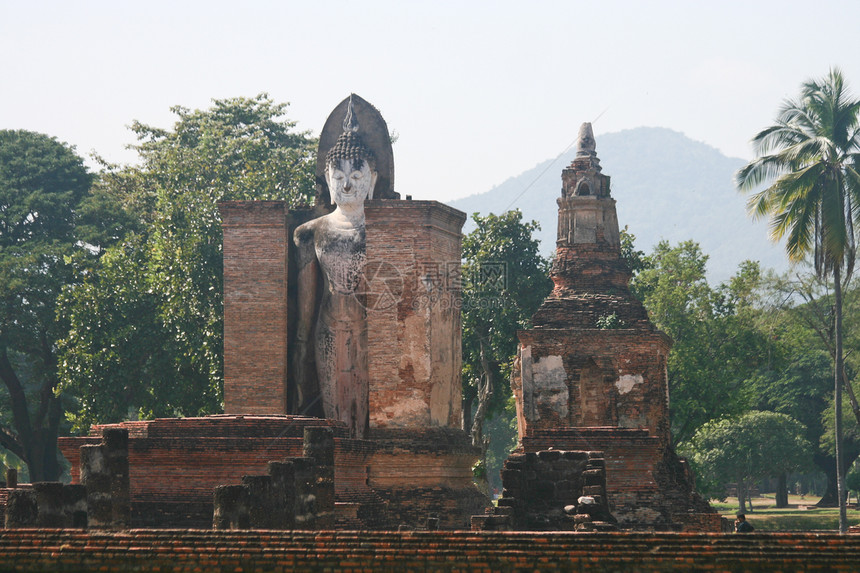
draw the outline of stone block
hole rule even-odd
[[[267,467],[269,476],[271,476],[271,491],[273,502],[271,510],[272,527],[278,529],[290,529],[294,527],[295,521],[296,492],[295,483],[295,474],[292,462],[273,462],[268,463]]]
[[[213,493],[214,508],[213,515],[213,529],[220,530],[250,529],[250,514],[248,504],[248,488],[243,485],[226,485],[216,487]]]
[[[7,529],[20,528],[29,528],[38,526],[38,508],[36,494],[32,489],[14,489],[9,492],[6,505],[5,526]]]
[[[334,466],[335,460],[334,452],[335,448],[333,429],[326,427],[305,427],[303,437],[303,456],[306,457],[314,458],[316,464],[322,466]]]
[[[242,484],[247,490],[247,503],[250,526],[253,529],[269,529],[273,528],[272,517],[273,515],[274,501],[272,493],[272,477],[268,475],[258,475],[254,476],[243,476],[242,480]]]
[[[37,526],[41,528],[62,528],[67,526],[64,510],[63,489],[63,484],[60,482],[37,482],[32,485],[35,494],[38,514],[37,521]]]
[[[558,450],[545,450],[538,452],[538,457],[541,461],[545,461],[549,462],[557,460],[561,458],[562,452]]]
[[[66,518],[66,527],[77,528],[86,528],[88,523],[87,512],[87,492],[85,487],[80,484],[65,484],[63,487],[63,501],[64,511]]]
[[[603,493],[604,487],[597,485],[587,485],[583,487],[583,495],[590,496],[599,496]]]
[[[16,468],[6,468],[5,476],[6,478],[6,488],[13,489],[17,488],[17,482],[18,474]]]
[[[87,492],[88,528],[112,528],[113,507],[111,496],[111,479],[105,454],[102,445],[85,445],[80,448],[81,467],[80,471],[81,481]]]

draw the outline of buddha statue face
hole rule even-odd
[[[328,163],[326,174],[327,182],[334,202],[339,206],[354,206],[361,205],[368,198],[372,198],[372,191],[375,185],[377,177],[377,172],[373,170],[369,162],[363,159],[334,159]]]

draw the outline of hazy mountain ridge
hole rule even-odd
[[[746,197],[735,191],[732,176],[746,161],[727,157],[709,145],[694,141],[682,134],[665,128],[643,127],[597,136],[597,151],[605,175],[611,176],[611,195],[616,199],[619,223],[635,235],[637,248],[649,253],[659,240],[665,239],[673,244],[690,239],[697,241],[709,257],[708,268],[709,278],[714,282],[726,281],[736,270],[739,263],[748,259],[760,261],[763,267],[782,271],[789,267],[783,247],[769,242],[766,221],[752,221],[746,214]],[[575,155],[574,148],[553,159],[548,160],[486,192],[449,202],[451,206],[469,213],[498,213],[510,208],[520,208],[526,220],[537,220],[542,227],[538,235],[543,255],[554,251],[557,228],[557,199],[561,191],[561,171],[569,165]],[[467,222],[465,233],[474,227]]]

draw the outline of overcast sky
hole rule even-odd
[[[830,66],[840,66],[856,93],[860,88],[860,1],[572,1],[285,1],[79,1],[0,0],[0,129],[26,129],[47,133],[76,146],[82,155],[95,151],[114,162],[134,161],[134,154],[123,148],[134,141],[127,126],[134,120],[166,128],[175,122],[169,107],[207,108],[212,99],[268,93],[277,101],[290,102],[289,117],[317,135],[332,108],[352,91],[374,104],[400,138],[395,146],[396,189],[417,199],[447,200],[481,192],[565,150],[575,138],[580,122],[593,120],[600,152],[600,134],[641,126],[665,126],[716,147],[729,156],[750,158],[749,138],[772,120],[782,99],[794,95],[804,78],[824,76]]]

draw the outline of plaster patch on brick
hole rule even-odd
[[[408,362],[412,364],[415,379],[422,382],[431,380],[431,343],[426,334],[430,326],[427,317],[415,314],[405,317],[403,329],[404,345],[408,350],[401,359],[401,369]]]
[[[384,417],[387,418],[389,425],[393,427],[424,427],[430,425],[429,412],[425,398],[420,391],[414,390],[407,396],[400,396],[390,405],[383,409]]]
[[[643,378],[641,374],[632,375],[628,374],[626,375],[622,375],[615,383],[615,385],[621,395],[626,394],[633,390],[636,386],[643,383]]]
[[[567,417],[569,397],[567,382],[568,375],[564,368],[562,357],[557,355],[549,355],[534,360],[532,364],[532,376],[536,397],[537,406],[550,410],[563,419]]]

